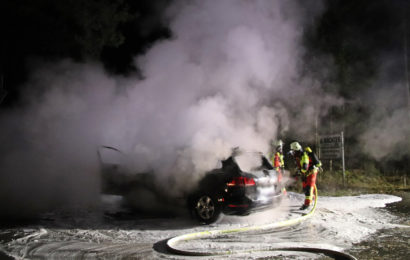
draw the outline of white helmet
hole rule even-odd
[[[277,140],[279,141],[274,141],[272,142],[273,146],[278,147],[282,147],[283,145],[283,141],[281,140]]]
[[[298,142],[294,142],[290,144],[290,149],[294,151],[302,151],[302,147]]]

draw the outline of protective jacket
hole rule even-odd
[[[315,153],[314,154],[310,147],[306,147],[302,154],[302,155],[298,164],[298,166],[302,174],[310,175],[311,174],[313,169],[319,169],[322,165]]]
[[[309,206],[313,199],[313,193],[317,174],[322,164],[317,157],[313,152],[310,147],[306,147],[302,153],[300,157],[296,157],[296,162],[299,169],[302,175],[302,184],[305,195],[305,200],[304,205]]]
[[[279,151],[275,152],[277,153],[272,153],[270,157],[271,162],[274,168],[277,172],[278,176],[278,181],[281,182],[283,176],[284,166],[284,161],[283,154]]]
[[[284,159],[283,154],[279,153],[281,152],[276,152],[272,158],[271,159],[273,163],[273,168],[274,166],[275,170],[279,171],[279,170],[284,168]]]

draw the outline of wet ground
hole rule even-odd
[[[410,258],[410,228],[404,228],[396,227],[398,228],[383,229],[379,230],[368,239],[367,240],[354,245],[350,252],[355,255],[359,259],[401,259],[406,260]],[[397,216],[396,222],[405,225],[410,226],[410,192],[406,192],[397,192],[395,195],[402,197],[402,201],[390,204],[384,209],[382,209]]]
[[[244,217],[227,216],[218,222],[209,226],[200,226],[184,213],[169,216],[132,213],[120,207],[120,198],[105,198],[102,209],[89,211],[79,210],[75,213],[62,211],[51,212],[44,215],[40,220],[4,225],[0,231],[0,259],[6,255],[17,258],[38,259],[96,259],[128,258],[143,259],[192,259],[170,253],[165,247],[165,240],[183,234],[212,230],[233,229],[254,225],[263,225],[287,219],[300,217],[301,213],[296,210],[304,199],[301,194],[289,193],[289,197],[285,199],[280,207]],[[223,250],[248,250],[253,252],[211,257],[213,259],[237,258],[246,259],[330,259],[322,255],[303,252],[266,251],[264,249],[274,246],[312,246],[348,252],[360,259],[407,259],[410,247],[409,228],[404,225],[409,225],[409,193],[397,194],[405,199],[399,203],[400,197],[374,194],[349,197],[319,197],[317,210],[312,218],[302,224],[277,230],[270,230],[236,233],[199,240],[190,241],[180,245],[184,249],[204,251]],[[199,257],[204,260],[210,257]]]

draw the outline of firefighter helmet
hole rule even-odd
[[[283,145],[283,141],[281,140],[277,140],[279,141],[274,141],[272,144],[276,147],[282,147]]]
[[[294,151],[302,151],[302,146],[297,142],[292,142],[290,145],[290,149]]]

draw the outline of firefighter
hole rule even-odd
[[[278,181],[281,181],[283,173],[284,173],[284,165],[283,148],[283,144],[282,140],[278,140],[278,141],[272,143],[275,148],[275,151],[277,152],[272,152],[270,160],[274,168],[278,173]]]
[[[317,173],[321,167],[321,163],[314,152],[313,152],[309,146],[304,149],[302,147],[298,142],[293,142],[290,146],[290,153],[294,158],[298,169],[301,176],[302,182],[303,190],[305,194],[305,199],[304,203],[300,208],[300,210],[304,210],[309,207],[313,199],[313,194],[316,181]]]

